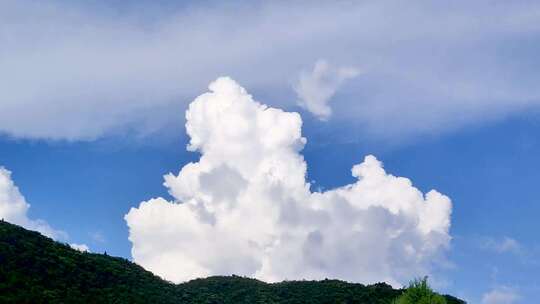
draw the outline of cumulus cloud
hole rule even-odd
[[[27,213],[30,206],[26,201],[24,197],[20,192],[18,188],[13,181],[11,177],[11,172],[0,166],[0,217],[9,222],[15,224],[22,226],[28,229],[37,231],[45,235],[54,239],[67,239],[67,234],[62,231],[56,230],[51,227],[43,220],[33,220],[28,217]]]
[[[482,304],[510,304],[515,303],[521,298],[519,294],[514,290],[510,288],[506,287],[499,287],[493,289],[486,293],[482,297]]]
[[[301,72],[298,81],[295,85],[294,88],[299,98],[298,104],[322,120],[328,119],[332,113],[332,109],[329,104],[329,102],[341,85],[346,81],[359,75],[359,70],[353,67],[334,67],[324,60],[318,60],[315,65],[312,71],[305,71]]]
[[[220,78],[210,84],[209,91],[194,99],[186,113],[186,129],[190,139],[188,150],[202,153],[199,161],[185,165],[178,174],[166,174],[164,183],[175,200],[171,201],[159,197],[141,203],[126,214],[134,261],[162,277],[175,282],[216,274],[239,274],[271,281],[287,279],[319,279],[330,277],[362,282],[386,281],[396,285],[407,282],[413,276],[428,274],[434,263],[443,259],[451,238],[449,234],[451,207],[451,199],[433,189],[425,195],[413,186],[409,179],[388,174],[380,161],[370,155],[351,169],[357,182],[325,192],[312,192],[305,178],[307,166],[300,152],[307,140],[301,134],[302,121],[299,114],[285,111],[259,103],[231,78]]]
[[[420,2],[407,3],[406,8],[396,1],[334,1],[264,2],[247,5],[168,5],[161,8],[146,0],[143,7],[130,8],[133,4],[110,5],[107,1],[15,1],[0,1],[0,132],[17,137],[81,140],[95,138],[127,129],[143,134],[163,128],[173,121],[172,113],[203,88],[208,80],[226,72],[254,90],[288,93],[278,100],[296,101],[290,86],[301,69],[324,57],[330,62],[341,62],[362,68],[365,75],[354,80],[359,84],[339,92],[344,99],[332,106],[334,120],[359,126],[356,133],[379,136],[400,136],[428,132],[438,132],[540,107],[540,93],[537,48],[532,42],[540,32],[540,4],[536,1],[518,1],[494,4],[490,1]],[[306,104],[323,118],[329,111],[318,87],[306,96]]]
[[[89,247],[85,244],[83,244],[71,243],[70,246],[72,248],[79,251],[84,252],[90,252]]]

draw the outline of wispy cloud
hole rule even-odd
[[[524,253],[522,245],[516,240],[510,237],[506,236],[500,239],[490,238],[485,238],[483,241],[482,247],[486,249],[494,251],[498,253],[510,253],[519,255]]]
[[[332,113],[332,109],[329,104],[330,100],[342,84],[346,81],[359,75],[359,70],[353,67],[334,67],[324,60],[318,60],[315,65],[312,71],[305,71],[301,72],[298,82],[293,86],[299,98],[298,104],[306,109],[322,120],[327,120]]]
[[[504,287],[497,287],[484,294],[482,297],[482,304],[512,304],[517,302],[521,297],[517,291],[511,288],[502,286]]]
[[[90,238],[95,242],[98,243],[105,243],[106,241],[106,239],[102,232],[98,231],[93,232],[89,233]]]

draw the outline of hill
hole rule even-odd
[[[0,303],[187,303],[314,303],[354,303],[377,304],[390,303],[403,292],[383,283],[371,285],[354,284],[336,280],[310,281],[289,281],[271,284],[252,279],[235,276],[227,277],[219,276],[193,280],[185,283],[176,285],[161,279],[126,259],[74,250],[68,245],[56,242],[40,234],[6,222],[0,221]],[[450,296],[445,296],[448,304],[459,304],[465,302]]]

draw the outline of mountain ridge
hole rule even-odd
[[[181,284],[174,284],[164,280],[125,258],[114,257],[103,254],[77,251],[66,244],[57,242],[34,231],[30,231],[2,220],[0,224],[0,303],[193,303],[353,303],[380,304],[391,303],[397,297],[403,293],[404,289],[394,289],[386,283],[367,285],[336,280],[308,281],[286,281],[275,283],[267,283],[255,279],[236,276],[216,276],[192,280]],[[447,304],[460,304],[464,302],[452,296],[446,295]]]

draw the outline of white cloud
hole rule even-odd
[[[510,304],[515,303],[521,298],[519,294],[514,290],[506,287],[499,287],[491,290],[483,295],[482,300],[482,304]]]
[[[491,238],[487,238],[484,242],[483,247],[490,250],[494,251],[498,253],[509,253],[518,254],[523,253],[523,249],[521,244],[516,240],[510,237],[504,237],[500,239]]]
[[[330,277],[363,282],[387,281],[395,285],[406,282],[412,277],[429,273],[433,263],[444,260],[444,252],[451,238],[449,234],[451,207],[450,199],[434,190],[424,194],[414,187],[409,179],[388,174],[374,156],[366,156],[364,161],[352,168],[355,183],[325,192],[311,192],[306,179],[306,164],[300,152],[307,140],[301,136],[302,120],[297,113],[287,112],[258,103],[241,87],[229,78],[221,78],[210,84],[210,91],[196,98],[186,113],[186,130],[191,139],[187,149],[202,153],[199,161],[185,165],[177,175],[165,175],[165,185],[176,201],[154,198],[131,209],[125,217],[128,226],[134,261],[158,275],[175,282],[216,274],[241,274],[271,281],[287,279],[318,279]]]
[[[90,238],[95,242],[100,243],[104,243],[106,242],[106,238],[105,237],[101,231],[97,231],[89,233]]]
[[[85,244],[83,244],[71,243],[70,246],[72,248],[79,251],[84,252],[90,252],[89,247]]]
[[[346,81],[359,75],[360,71],[353,67],[334,67],[324,60],[318,60],[315,65],[312,71],[305,71],[301,72],[298,81],[295,85],[294,88],[299,98],[298,104],[322,120],[327,120],[332,113],[332,109],[329,104],[329,102],[341,85]]]
[[[361,68],[365,76],[356,79],[357,83],[341,93],[342,101],[333,105],[333,118],[337,121],[361,125],[354,131],[379,136],[400,136],[428,132],[438,132],[538,108],[540,104],[538,58],[535,44],[522,42],[534,40],[540,31],[540,4],[531,0],[494,5],[491,1],[453,1],[452,5],[421,2],[408,3],[406,9],[396,1],[297,2],[293,3],[270,2],[247,5],[200,6],[196,5],[158,9],[154,6],[130,10],[125,3],[114,5],[93,5],[78,1],[7,1],[0,2],[0,132],[17,137],[65,139],[91,139],[128,128],[143,133],[162,128],[172,121],[175,113],[184,109],[185,103],[211,79],[225,73],[234,76],[252,89],[290,94],[279,100],[289,100],[288,107],[296,100],[290,86],[300,71],[320,58]],[[324,116],[327,108],[320,105],[316,109]]]
[[[65,232],[53,229],[44,220],[33,220],[28,217],[27,213],[30,206],[25,199],[11,178],[11,172],[0,166],[0,217],[9,222],[15,224],[25,227],[27,229],[34,230],[54,239],[67,239],[67,235]]]

